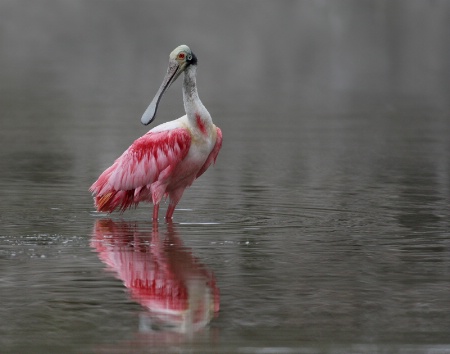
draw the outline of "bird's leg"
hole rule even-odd
[[[157,221],[158,219],[159,207],[159,203],[157,204],[155,204],[153,208],[153,218],[152,216],[153,221]]]
[[[172,220],[174,211],[176,206],[176,204],[169,203],[169,206],[168,206],[165,218],[167,220]]]
[[[170,220],[172,219],[175,208],[180,200],[184,191],[185,187],[182,187],[170,192],[169,195],[170,202],[165,216],[166,220]]]

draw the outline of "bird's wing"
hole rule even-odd
[[[215,145],[204,164],[197,174],[196,178],[200,177],[209,167],[212,163],[215,163],[217,157],[222,145],[222,133],[220,128],[216,127],[216,132],[217,132]]]
[[[188,152],[191,144],[191,135],[185,128],[177,128],[176,129],[154,132],[151,131],[139,138],[116,160],[112,166],[105,170],[95,183],[91,186],[91,190],[96,196],[101,196],[114,191],[128,191],[144,187],[149,185],[158,179],[159,174],[169,168],[173,168],[179,162],[184,159]]]
[[[111,175],[110,182],[115,190],[127,190],[134,189],[148,185],[157,180],[160,173],[170,167],[174,167],[185,158],[189,150],[191,142],[191,135],[186,129],[180,128],[157,132],[149,132],[134,142],[116,162],[117,166],[115,170]]]

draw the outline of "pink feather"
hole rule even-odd
[[[124,210],[132,206],[136,206],[141,201],[152,201],[152,185],[159,186],[163,180],[170,179],[171,175],[175,169],[186,156],[191,145],[191,136],[188,130],[181,128],[157,132],[149,132],[137,140],[116,160],[112,166],[105,170],[94,184],[90,187],[90,191],[95,195],[95,204],[98,211],[112,212],[116,209]],[[163,195],[167,192],[163,191]]]

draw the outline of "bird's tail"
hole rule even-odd
[[[102,174],[95,183],[91,186],[89,190],[93,194],[95,206],[99,212],[112,212],[117,209],[123,211],[131,206],[136,206],[137,204],[134,197],[134,190],[116,190],[109,184],[109,178],[114,169],[114,165],[113,165],[102,173]]]

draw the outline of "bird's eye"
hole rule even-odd
[[[178,55],[178,59],[184,59],[185,58],[185,54],[183,53],[179,53]]]
[[[188,55],[187,58],[188,62],[189,61],[192,59],[192,55]]]

